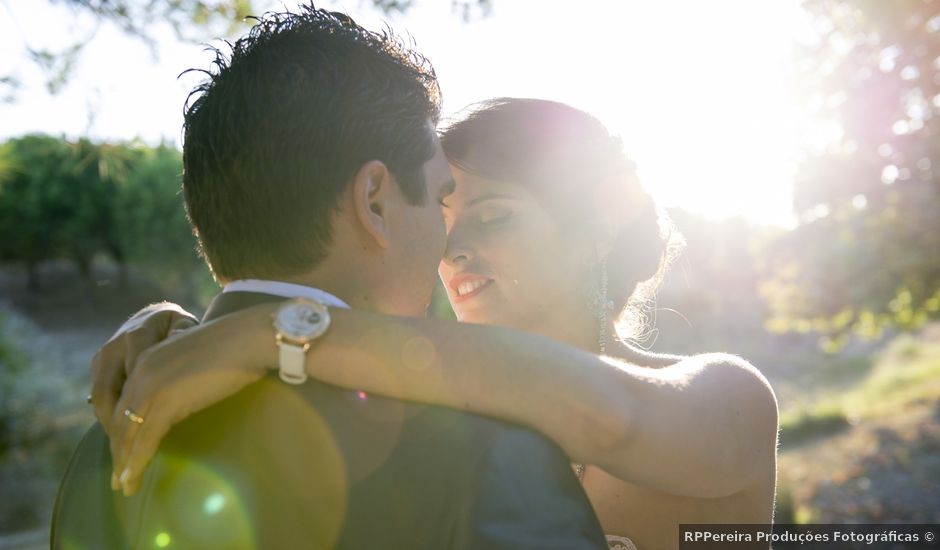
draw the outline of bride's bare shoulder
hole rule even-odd
[[[626,343],[621,343],[616,351],[615,358],[621,361],[638,366],[655,369],[673,366],[682,363],[687,364],[694,363],[703,366],[721,364],[730,364],[759,374],[758,369],[742,357],[730,353],[716,352],[703,353],[691,355],[683,355],[654,352],[638,348]]]
[[[641,349],[627,343],[619,343],[616,349],[612,351],[611,356],[628,363],[642,367],[653,368],[661,368],[673,365],[688,358],[687,356],[654,352]]]

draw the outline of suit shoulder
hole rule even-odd
[[[529,428],[512,422],[497,418],[435,405],[426,405],[409,402],[406,406],[406,417],[413,421],[413,428],[444,436],[453,440],[471,440],[477,443],[492,444],[498,442],[505,444],[512,442],[520,445],[524,442],[532,446],[552,444],[544,436]]]

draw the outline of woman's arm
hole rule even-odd
[[[558,443],[574,461],[594,464],[623,480],[681,495],[713,498],[732,494],[751,485],[774,462],[778,411],[774,394],[764,378],[750,364],[729,355],[707,355],[684,359],[672,366],[654,370],[602,358],[544,337],[504,328],[422,319],[391,317],[367,312],[332,309],[333,323],[328,333],[314,344],[307,356],[308,375],[328,383],[398,398],[452,407],[514,421],[540,431]],[[118,434],[120,463],[131,468],[126,478],[135,479],[168,427],[190,413],[229,395],[276,365],[277,353],[270,317],[280,304],[264,304],[208,323],[181,336],[176,349],[162,344],[143,354],[121,401],[136,411],[152,410],[146,402],[160,399],[160,409],[172,412],[172,420],[151,416],[140,429],[128,422],[119,424],[135,434]],[[211,375],[193,371],[221,368],[228,363],[236,365],[241,376],[226,380],[227,393],[207,393]],[[202,380],[195,391],[179,391],[179,376]],[[171,365],[188,363],[189,374]],[[218,342],[239,342],[221,347]]]
[[[539,335],[492,326],[463,324],[424,319],[396,318],[392,324],[386,316],[337,311],[334,323],[342,328],[315,345],[307,360],[307,372],[325,382],[399,398],[441,405],[506,419],[534,428],[557,442],[573,461],[595,464],[620,479],[674,494],[699,497],[724,497],[747,487],[774,462],[778,412],[774,394],[766,380],[753,366],[735,356],[712,354],[686,358],[668,367],[649,369],[594,355]],[[257,350],[267,347],[267,363],[273,363],[276,353],[271,329],[262,327],[268,321],[258,316],[259,326],[248,331],[261,336]]]

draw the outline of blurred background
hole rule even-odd
[[[724,351],[740,354],[761,369],[775,386],[782,412],[776,522],[940,522],[940,281],[940,0],[695,1],[639,2],[504,0],[351,0],[320,3],[375,29],[384,21],[412,38],[438,69],[448,117],[475,101],[497,96],[531,96],[563,101],[592,112],[622,137],[649,191],[668,210],[689,244],[660,291],[643,347],[677,353]],[[178,75],[189,67],[207,68],[212,57],[204,48],[245,32],[244,16],[297,3],[256,0],[0,0],[0,549],[43,547],[57,484],[77,440],[93,419],[84,395],[88,394],[90,357],[128,315],[144,304],[166,297],[200,313],[217,288],[196,255],[179,194],[183,102],[199,75]],[[436,300],[437,314],[447,315],[446,301]]]

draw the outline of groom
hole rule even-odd
[[[53,548],[231,548],[574,549],[607,548],[597,522],[564,454],[544,437],[520,427],[448,409],[403,402],[345,390],[314,381],[289,386],[273,375],[174,427],[130,498],[111,490],[111,460],[107,436],[99,424],[90,430],[76,451],[59,492],[51,531]],[[446,238],[439,203],[454,187],[449,168],[433,129],[439,115],[440,96],[434,72],[427,60],[389,34],[366,31],[346,16],[307,7],[296,13],[267,14],[234,47],[230,62],[220,57],[185,114],[184,191],[187,210],[204,256],[217,279],[226,285],[205,316],[206,321],[259,303],[307,296],[328,305],[415,316],[425,312]],[[130,413],[124,422],[147,421]]]

